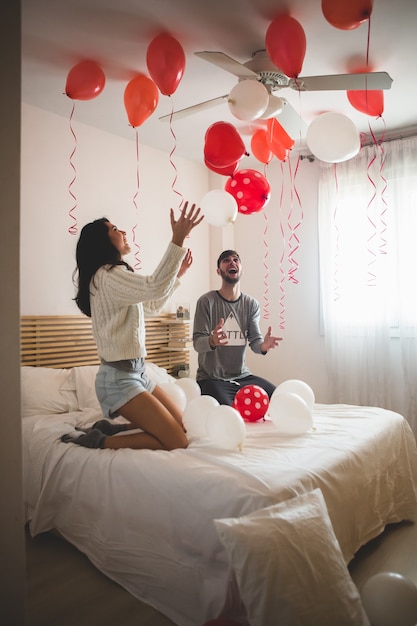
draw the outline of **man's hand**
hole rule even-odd
[[[224,319],[225,318],[221,318],[218,324],[213,330],[210,335],[209,340],[210,346],[213,348],[217,346],[227,345],[228,341],[226,333],[223,331]]]
[[[268,326],[268,330],[265,336],[263,342],[260,347],[262,352],[268,352],[269,350],[274,348],[279,345],[279,341],[283,340],[281,339],[283,338],[279,337],[272,336],[271,331],[272,333],[272,328]]]

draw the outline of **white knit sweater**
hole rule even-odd
[[[129,271],[123,266],[103,266],[95,274],[90,284],[90,297],[93,334],[97,345],[99,357],[106,361],[112,361],[146,357],[144,313],[156,314],[162,309],[179,283],[176,277],[186,252],[184,248],[177,246],[171,242],[153,274],[146,276]]]

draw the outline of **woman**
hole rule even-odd
[[[105,218],[97,219],[83,227],[77,244],[76,255],[78,279],[75,301],[82,312],[92,318],[93,332],[101,362],[96,379],[96,391],[104,416],[112,418],[122,415],[129,424],[113,424],[108,420],[101,420],[88,430],[64,435],[61,439],[66,443],[74,443],[91,448],[123,448],[172,450],[178,448],[186,448],[188,444],[183,425],[181,412],[165,391],[147,378],[145,371],[145,313],[156,313],[162,309],[179,283],[177,279],[184,274],[192,263],[191,252],[182,247],[185,238],[203,219],[198,208],[193,204],[189,210],[187,201],[178,220],[174,220],[174,211],[170,211],[172,238],[164,255],[153,274],[145,277],[137,273],[121,258],[131,251],[125,234]],[[116,437],[111,436],[121,431],[139,428],[143,431]]]

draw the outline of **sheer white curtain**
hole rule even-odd
[[[335,402],[379,406],[397,411],[405,415],[417,436],[417,138],[409,138],[362,148],[358,156],[344,163],[322,165],[319,187],[319,237],[322,315],[329,372]]]

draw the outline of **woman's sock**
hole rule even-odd
[[[93,424],[93,426],[85,429],[76,427],[76,429],[85,433],[88,433],[96,429],[106,435],[111,436],[116,434],[127,430],[127,424],[112,423],[111,421],[106,419],[102,419]]]
[[[108,420],[104,419],[100,420],[93,424],[93,429],[98,429],[103,433],[110,436],[127,430],[127,424],[123,424],[113,423]]]
[[[78,435],[71,433],[67,433],[61,437],[61,441],[65,443],[73,443],[85,447],[95,449],[103,448],[106,437],[99,429],[93,429],[86,433]]]

